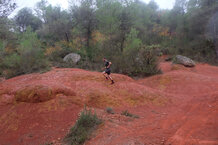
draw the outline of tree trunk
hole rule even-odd
[[[89,58],[92,59],[92,55],[91,52],[90,47],[91,33],[92,35],[91,28],[91,24],[90,22],[87,28],[87,40],[86,45],[87,49],[86,47],[87,53]]]
[[[215,41],[215,47],[217,59],[218,59],[218,37]]]
[[[87,48],[91,47],[90,46],[91,33],[89,29],[88,28],[87,37]]]
[[[91,22],[89,22],[87,29],[87,47],[89,50],[90,45],[91,33]]]
[[[125,37],[122,37],[120,50],[121,50],[122,53],[123,51],[124,44],[125,40]]]
[[[217,27],[216,19],[214,16],[213,25],[213,36],[215,40],[214,44],[215,42],[215,49],[217,58],[218,60],[218,40]],[[214,14],[217,15],[218,13]]]
[[[67,32],[65,34],[67,42],[69,43],[69,38]]]

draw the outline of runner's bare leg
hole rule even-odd
[[[108,79],[108,78],[105,71],[102,73],[105,78]]]
[[[108,77],[111,81],[113,80],[111,76],[109,74]]]

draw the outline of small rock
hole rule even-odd
[[[29,134],[28,137],[30,137],[30,138],[34,136],[31,134]]]

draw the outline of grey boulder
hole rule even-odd
[[[66,55],[63,60],[65,62],[71,62],[76,64],[76,63],[80,61],[81,57],[79,54],[73,53],[69,53],[71,54]]]
[[[196,64],[193,60],[187,57],[180,55],[176,55],[176,56],[173,61],[173,63],[180,64],[181,64],[187,67],[194,67]]]

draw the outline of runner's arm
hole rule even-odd
[[[109,64],[107,67],[107,68],[111,68],[110,67],[112,63],[110,61]]]

